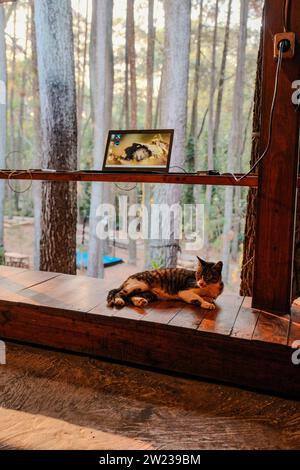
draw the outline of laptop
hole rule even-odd
[[[157,129],[153,130],[109,130],[104,158],[102,172],[119,172],[159,173],[166,174],[169,170],[172,146],[173,142],[174,130],[168,129]]]

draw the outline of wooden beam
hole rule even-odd
[[[122,318],[122,309],[119,316],[74,311],[26,303],[15,301],[0,301],[0,338],[6,340],[14,340],[97,356],[179,373],[189,374],[198,377],[206,378],[253,388],[265,391],[278,393],[300,398],[300,375],[291,360],[293,349],[285,344],[240,338],[218,333],[212,329],[207,331],[196,328],[191,329],[176,325],[137,320],[135,314]],[[168,316],[167,305],[164,314]]]
[[[62,181],[91,182],[144,183],[190,184],[222,186],[258,187],[258,177],[256,174],[248,175],[240,181],[235,181],[232,176],[224,175],[209,175],[201,174],[197,175],[186,173],[170,173],[166,175],[157,174],[133,173],[106,173],[99,171],[88,171],[80,170],[72,172],[68,171],[47,172],[40,170],[0,170],[0,180],[31,180],[54,181]],[[300,187],[300,178],[298,178],[297,186]],[[238,178],[244,175],[242,174],[237,175]]]
[[[292,83],[300,78],[300,12],[298,0],[292,0],[290,6],[289,30],[296,33],[296,51],[294,59],[283,59],[280,74],[276,106],[274,115],[271,148],[259,167],[255,260],[253,292],[253,307],[281,314],[290,312],[291,300],[296,198],[298,167],[299,114],[292,102]],[[277,62],[273,56],[275,34],[282,32],[283,28],[282,18],[285,5],[285,0],[266,0],[265,4],[263,33],[264,37],[263,64],[261,133],[260,154],[264,151],[267,145],[271,106],[273,95]]]
[[[203,174],[196,175],[181,172],[179,173],[160,174],[156,173],[140,173],[136,172],[118,173],[107,173],[99,171],[62,171],[50,172],[39,170],[0,170],[0,179],[21,180],[67,181],[75,181],[82,182],[86,181],[101,182],[116,182],[120,183],[124,182],[133,183],[156,183],[179,184],[198,184],[203,185],[230,186],[235,186],[256,187],[258,178],[255,174],[244,178],[240,181],[236,181],[232,176],[224,175],[217,175],[215,176]]]

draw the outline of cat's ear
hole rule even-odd
[[[223,263],[224,262],[220,261],[214,265],[214,269],[215,269],[221,273],[223,267]]]
[[[201,258],[197,256],[198,262],[203,268],[207,263],[205,262],[207,261],[202,260]]]

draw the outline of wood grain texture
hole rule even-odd
[[[149,450],[154,448],[145,442],[122,436],[117,433],[102,432],[88,426],[77,426],[61,419],[57,419],[50,417],[23,412],[19,410],[12,410],[0,408],[0,450],[77,450],[81,449],[88,450]]]
[[[181,172],[181,173],[172,172],[168,174],[142,173],[134,172],[114,173],[110,173],[95,171],[77,171],[71,172],[69,171],[46,172],[38,170],[31,170],[27,171],[21,170],[0,170],[0,179],[36,180],[65,182],[69,181],[86,182],[90,181],[99,182],[128,182],[157,183],[180,184],[220,185],[221,186],[227,185],[234,186],[256,187],[258,179],[256,174],[247,176],[240,181],[236,181],[232,176],[220,175],[215,176],[206,174],[198,175],[190,174]],[[242,173],[236,176],[243,176]]]
[[[234,337],[242,338],[251,340],[253,336],[254,332],[259,316],[260,312],[256,310],[251,308],[252,299],[250,297],[246,297],[243,302],[237,316],[232,329],[231,336]]]
[[[283,59],[279,78],[277,98],[272,129],[272,139],[270,149],[266,157],[261,161],[259,169],[256,229],[256,242],[253,293],[253,307],[259,309],[281,314],[290,313],[292,288],[293,251],[294,247],[294,229],[296,202],[296,193],[298,174],[299,114],[295,109],[291,99],[293,82],[300,77],[300,50],[299,46],[300,28],[300,12],[298,0],[292,0],[290,4],[289,25],[290,30],[296,33],[297,39],[296,53],[294,59],[287,60]],[[274,86],[277,63],[273,56],[274,35],[282,30],[282,13],[286,0],[266,0],[264,12],[263,37],[263,69],[262,92],[262,108],[260,142],[260,155],[266,149],[269,138],[270,111],[274,90]]]
[[[128,306],[120,310],[108,308],[105,301],[107,290],[111,288],[108,282],[81,276],[60,275],[46,279],[47,273],[41,273],[40,281],[37,273],[21,272],[13,278],[0,278],[0,293],[6,293],[0,304],[0,337],[68,350],[184,373],[296,396],[300,395],[300,378],[291,362],[292,349],[287,346],[289,323],[286,319],[260,313],[254,330],[253,310],[249,307],[249,299],[242,304],[243,298],[225,295],[218,298],[216,311],[208,311],[177,301],[155,302],[144,309]],[[249,331],[254,331],[252,340]]]
[[[71,312],[64,310],[61,315],[56,311],[54,317],[50,312],[56,309],[23,304],[12,305],[4,301],[0,305],[0,337],[16,339],[27,342],[96,355],[133,363],[220,380],[300,397],[300,385],[299,374],[291,362],[291,349],[280,345],[261,341],[247,341],[219,334],[208,333],[149,322]]]
[[[208,382],[167,375],[102,361],[98,359],[64,353],[33,347],[16,345],[7,341],[7,365],[0,369],[0,449],[15,448],[94,448],[93,440],[97,449],[121,448],[125,441],[128,449],[153,447],[163,450],[194,449],[300,449],[300,402]]]
[[[265,341],[269,343],[274,343],[286,345],[288,341],[290,319],[289,315],[279,317],[274,315],[267,312],[260,312],[255,328],[253,335],[253,340]]]
[[[189,329],[193,330],[197,330],[206,313],[205,310],[195,306],[186,304],[181,310],[179,310],[176,314],[168,323],[171,326],[175,326]]]
[[[28,271],[24,269],[22,271],[20,268],[8,266],[1,266],[0,277],[0,279],[5,278],[7,278],[13,276],[17,273]]]
[[[166,324],[170,323],[173,318],[177,315],[177,313],[184,309],[185,305],[183,302],[177,301],[160,301],[149,305],[148,309],[146,309],[146,314],[142,317],[142,321],[162,324]]]
[[[206,311],[205,315],[198,328],[199,331],[213,332],[217,334],[230,335],[236,318],[242,303],[243,298],[237,296],[225,295],[216,300],[216,309],[214,310]]]

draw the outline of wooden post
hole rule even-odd
[[[272,143],[268,153],[259,166],[255,261],[253,287],[253,307],[281,314],[289,313],[291,304],[294,234],[298,165],[299,123],[299,114],[292,102],[292,83],[300,78],[300,9],[298,0],[291,0],[289,14],[288,30],[296,33],[296,51],[293,59],[283,59],[280,75],[276,105],[273,122]],[[262,84],[262,115],[260,143],[260,154],[267,147],[271,104],[273,96],[277,60],[274,59],[274,35],[283,32],[283,14],[286,0],[265,0],[264,21],[263,77]]]

